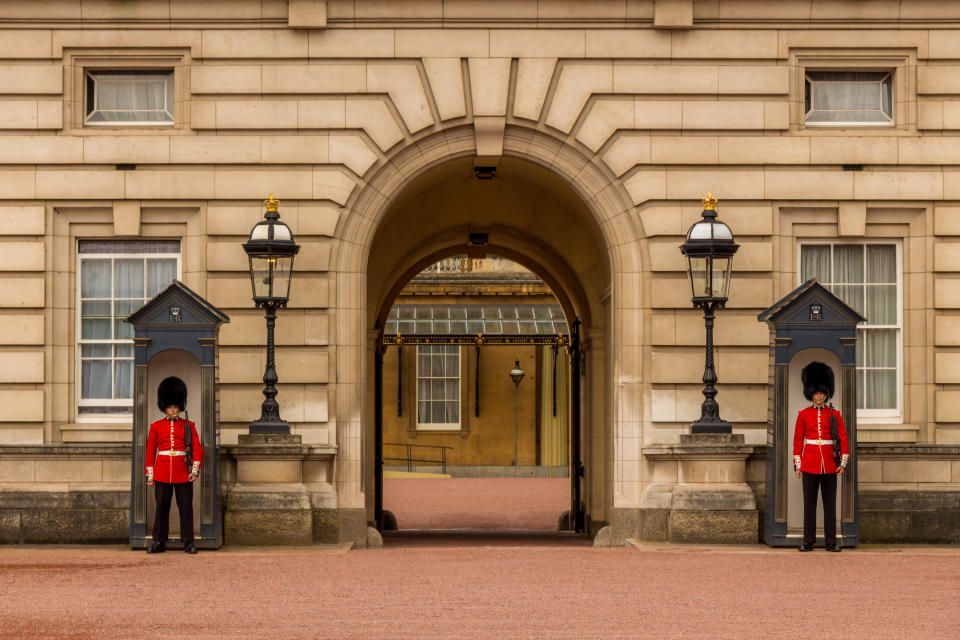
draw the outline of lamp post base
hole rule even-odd
[[[732,424],[721,420],[715,421],[709,421],[701,419],[691,425],[691,434],[728,434],[732,433]]]
[[[261,419],[250,423],[249,430],[249,434],[290,434],[290,425],[282,420]]]

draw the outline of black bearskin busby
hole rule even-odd
[[[178,406],[181,412],[185,411],[187,396],[187,388],[185,383],[178,377],[171,376],[166,378],[159,384],[157,394],[157,403],[161,412],[164,412],[167,406],[175,405]]]
[[[819,391],[825,393],[828,401],[834,394],[834,374],[832,368],[822,362],[814,361],[803,368],[801,374],[804,396],[809,401],[813,401],[813,394]]]

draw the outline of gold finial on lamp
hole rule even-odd
[[[265,200],[264,204],[268,212],[278,212],[279,201],[274,198],[274,194],[270,194],[269,200]]]
[[[708,192],[707,196],[701,200],[705,210],[715,211],[718,203],[718,199],[713,196],[712,192]]]

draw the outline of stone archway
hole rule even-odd
[[[604,168],[558,140],[538,132],[507,127],[496,179],[480,182],[471,175],[476,142],[471,128],[464,128],[435,134],[397,152],[350,198],[337,235],[342,238],[336,254],[337,344],[338,371],[336,391],[338,454],[336,481],[341,509],[362,509],[372,521],[372,477],[373,357],[378,325],[396,292],[416,270],[441,254],[493,250],[518,259],[548,281],[566,310],[582,320],[587,367],[584,373],[584,449],[587,517],[592,532],[609,520],[615,495],[640,493],[641,382],[642,378],[639,233],[630,215],[634,205]],[[485,234],[485,246],[472,246],[470,234]],[[635,414],[622,415],[617,406],[626,402]],[[630,474],[615,473],[615,467],[625,462]]]

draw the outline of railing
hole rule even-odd
[[[383,462],[389,461],[406,462],[407,470],[411,473],[414,469],[414,463],[433,464],[441,465],[441,473],[446,474],[446,450],[453,450],[452,446],[429,445],[406,443],[388,443],[384,442],[382,447],[397,447],[403,449],[404,457],[383,455]],[[439,459],[414,457],[413,448],[426,449],[439,449]]]

